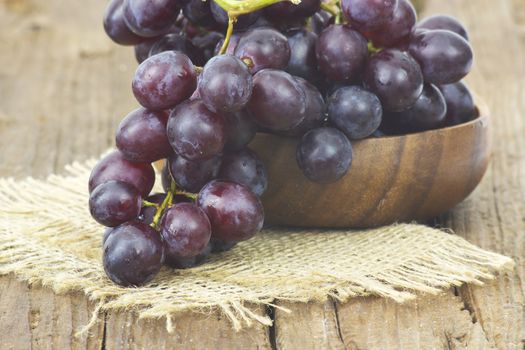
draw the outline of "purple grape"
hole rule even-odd
[[[191,203],[180,203],[174,205],[167,210],[164,214],[161,221],[161,235],[165,244],[166,263],[171,266],[176,265],[177,259],[182,259],[195,257],[203,252],[207,248],[211,235],[211,226],[210,221],[202,209]]]
[[[225,252],[230,250],[237,245],[237,242],[227,242],[219,240],[212,238],[210,241],[211,252],[214,253],[220,253]]]
[[[169,192],[171,188],[172,176],[171,176],[168,162],[166,161],[163,166],[161,172],[161,181],[162,187],[165,192]]]
[[[226,49],[225,54],[229,54],[233,55],[237,46],[242,35],[242,33],[236,33],[234,32],[231,36],[228,45]],[[222,46],[224,42],[224,38],[217,43],[214,51],[214,55],[218,55]]]
[[[313,85],[307,81],[299,77],[293,77],[301,86],[305,92],[306,98],[306,108],[304,120],[298,125],[292,129],[282,133],[291,136],[301,136],[309,130],[320,127],[325,119],[325,102],[319,90]]]
[[[173,152],[168,140],[166,132],[166,127],[169,113],[165,111],[155,112],[147,110],[143,108],[139,108],[128,115],[120,124],[117,130],[116,137],[116,146],[122,153],[125,158],[131,161],[149,163],[160,160],[167,157]]]
[[[190,268],[195,267],[203,263],[207,257],[211,254],[213,248],[211,242],[206,246],[203,252],[202,252],[196,256],[191,257],[187,257],[173,256],[167,264],[172,267],[178,269],[186,269]]]
[[[406,43],[409,39],[413,28],[416,23],[417,17],[416,10],[410,2],[409,0],[399,0],[399,3],[392,17],[378,27],[371,30],[364,35],[373,42],[374,46],[379,47],[393,47],[397,46],[401,43]]]
[[[290,59],[290,47],[286,37],[278,31],[272,28],[256,28],[248,31],[242,35],[235,49],[235,55],[240,59],[247,64],[253,74],[261,70],[266,68],[283,69],[287,66]]]
[[[140,213],[139,220],[142,222],[147,224],[151,224],[157,211],[157,208],[152,206],[143,206]],[[160,205],[162,204],[166,197],[166,193],[156,193],[146,198],[146,201]]]
[[[109,236],[104,244],[103,253],[103,263],[104,269],[107,275],[113,282],[123,286],[140,286],[152,280],[160,270],[164,261],[164,253],[163,244],[158,233],[151,227],[143,223],[136,221],[132,221],[123,224],[114,229]]]
[[[110,181],[98,186],[91,194],[89,200],[89,206],[92,217],[99,223],[108,227],[114,227],[126,222],[137,218],[141,212],[142,200],[140,194],[135,187],[127,183],[116,181]]]
[[[133,92],[139,103],[146,108],[153,110],[166,110],[174,107],[191,96],[196,87],[197,81],[197,75],[194,67],[190,59],[185,55],[181,53],[173,51],[167,51],[151,57],[146,60],[138,67],[132,84]]]
[[[89,189],[90,193],[98,186],[109,181],[121,181],[129,184],[135,187],[143,197],[147,197],[153,187],[155,180],[155,173],[152,164],[131,162],[125,159],[123,155],[120,151],[115,151],[105,156],[93,169],[89,181]]]
[[[203,186],[217,177],[221,164],[221,157],[215,156],[209,159],[192,161],[175,154],[175,155],[169,158],[169,166],[170,172],[178,187],[190,192],[195,193],[201,190]]]
[[[344,132],[349,139],[354,140],[362,139],[367,137],[377,130],[381,123],[383,111],[381,103],[378,97],[372,93],[358,86],[351,86],[338,89],[330,98],[328,104],[328,116],[330,121],[339,129]]]
[[[416,25],[416,30],[446,30],[451,31],[459,35],[468,41],[469,39],[467,31],[463,25],[455,18],[450,16],[442,15],[436,15],[424,19]]]
[[[240,30],[245,29],[258,20],[257,19],[261,16],[261,11],[256,11],[250,13],[238,16],[237,21],[234,26],[235,30]],[[211,0],[210,7],[214,19],[222,28],[226,28],[228,25],[228,15],[225,10],[220,7],[215,1]]]
[[[419,31],[413,35],[411,39],[409,49],[410,53],[417,61],[420,65],[424,76],[425,82],[435,84],[451,84],[460,81],[469,73],[473,63],[473,53],[470,44],[460,36],[452,32],[444,30]]]
[[[463,82],[460,82],[452,84],[438,86],[446,102],[447,108],[446,125],[451,126],[461,124],[473,120],[476,116],[476,109],[473,97],[468,88]]]
[[[178,6],[178,0],[125,0],[123,10],[125,19],[127,24],[133,32],[144,37],[154,37],[166,33],[172,26],[175,22],[180,10]]]
[[[210,60],[214,56],[215,56],[214,52],[216,47],[220,41],[224,39],[223,35],[217,32],[209,32],[201,35],[195,36],[192,40],[193,45],[199,49],[202,53],[206,62]],[[199,1],[201,0],[196,0]]]
[[[424,88],[423,92],[414,105],[410,108],[404,111],[395,113],[389,113],[385,114],[384,129],[390,133],[401,134],[424,131],[438,128],[443,126],[447,110],[446,101],[438,88],[430,84],[426,84]]]
[[[154,37],[156,38],[151,38],[135,46],[134,50],[135,52],[135,57],[138,63],[140,64],[150,57],[149,54],[152,47],[160,38],[158,37]]]
[[[263,162],[259,158],[256,153],[247,148],[243,150],[232,154],[224,155],[218,176],[220,179],[241,184],[246,186],[256,195],[260,197],[266,191],[268,182],[266,169]]]
[[[348,82],[358,79],[366,63],[368,56],[368,48],[366,39],[359,33],[346,25],[331,25],[320,34],[316,47],[316,51],[317,59],[320,71],[329,79],[333,81]]]
[[[106,227],[103,234],[102,240],[102,244],[104,244],[113,231],[115,229],[111,227]]]
[[[266,69],[257,73],[254,77],[254,87],[251,100],[248,105],[248,111],[254,119],[256,123],[263,127],[273,131],[287,131],[297,126],[305,119],[306,107],[306,95],[304,90],[298,82],[289,74],[282,71],[270,69]]]
[[[205,27],[213,26],[215,23],[210,7],[210,0],[189,0],[183,8],[183,13],[186,18],[194,24],[198,26]]]
[[[149,54],[150,57],[166,51],[177,51],[184,54],[188,56],[193,63],[197,65],[201,65],[205,64],[205,59],[203,54],[198,48],[194,46],[192,42],[184,36],[180,34],[168,34],[163,37],[154,44],[151,48]]]
[[[246,240],[252,238],[255,234],[261,230],[264,222],[264,212],[262,204],[256,195],[251,192],[248,188],[242,185],[234,183],[221,181],[212,181],[203,188],[200,192],[197,199],[197,205],[204,210],[210,220],[212,229],[212,238],[227,242],[237,242]]]
[[[286,71],[295,76],[301,77],[311,82],[316,82],[319,78],[319,73],[317,69],[317,61],[315,48],[317,40],[317,35],[304,29],[299,29],[301,30],[293,31],[287,35],[289,45],[291,54]]]
[[[421,94],[423,90],[423,76],[420,68],[417,62],[409,55],[398,50],[389,49],[380,52],[372,56],[365,70],[364,83],[366,88],[378,96],[382,103],[384,111],[401,111],[406,109],[413,105]]]
[[[335,23],[335,17],[330,13],[326,11],[322,10],[316,13],[311,19],[311,24],[312,32],[316,34],[316,35],[320,35],[324,29],[325,29],[329,26]]]
[[[320,10],[321,0],[303,0],[297,5],[287,1],[279,2],[268,7],[264,9],[265,16],[269,19],[273,21],[280,22],[285,22],[313,16],[316,12]]]
[[[187,101],[181,104],[174,109],[168,121],[167,131],[169,140],[174,150],[181,156],[189,160],[201,160],[208,159],[221,153],[224,147],[226,139],[225,130],[225,120],[221,115],[214,113],[207,109],[202,100],[195,100],[193,101]]]
[[[323,184],[327,184],[335,182],[342,178],[349,171],[352,161],[352,147],[347,137],[340,131],[334,128],[325,127],[312,130],[305,134],[301,140],[298,146],[296,155],[298,164],[304,175],[311,181]]]
[[[136,45],[145,41],[146,39],[134,33],[127,25],[124,19],[123,12],[123,0],[111,0],[106,8],[103,23],[106,34],[116,43],[122,45]]]
[[[398,0],[342,0],[341,3],[343,13],[353,26],[362,30],[367,30],[381,25],[392,17],[398,4]]]
[[[228,113],[240,111],[249,101],[253,90],[253,79],[247,66],[241,60],[234,56],[230,55],[221,55],[213,58],[206,64],[199,79],[198,88],[201,99],[208,109],[215,112]]]
[[[238,112],[225,115],[226,119],[226,139],[225,150],[230,152],[234,151],[238,151],[242,149],[252,141],[256,134],[257,128],[250,117],[247,111],[244,109]]]

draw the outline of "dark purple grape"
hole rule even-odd
[[[292,20],[296,20],[300,18],[304,18],[313,16],[316,12],[320,10],[321,0],[303,0],[297,5],[296,5],[288,1],[279,2],[265,8],[264,12],[266,17],[271,20],[277,22],[284,22]]]
[[[252,141],[256,134],[257,130],[256,126],[245,109],[238,112],[225,115],[226,121],[226,139],[225,150],[230,152],[234,151],[238,151],[242,149]]]
[[[103,23],[106,34],[116,43],[122,45],[136,45],[145,41],[146,39],[134,33],[127,25],[123,16],[123,0],[111,0],[106,8]]]
[[[144,37],[154,37],[166,33],[172,26],[175,22],[180,11],[178,4],[178,0],[125,0],[123,9],[126,22],[132,31]]]
[[[199,76],[198,90],[203,103],[212,111],[220,113],[227,113],[236,112],[242,109],[249,102],[253,88],[253,79],[249,69],[241,60],[234,56],[230,55],[221,55],[213,58],[206,64],[200,77]]]
[[[193,45],[199,49],[202,53],[206,62],[210,60],[215,55],[214,51],[219,42],[225,38],[221,33],[215,32],[209,32],[204,34],[196,36],[192,39]],[[196,0],[199,1],[201,0]]]
[[[473,63],[473,53],[470,44],[460,36],[452,32],[445,30],[433,30],[418,32],[411,37],[409,49],[410,54],[417,60],[421,67],[425,82],[435,84],[451,84],[460,81],[469,73]]]
[[[204,65],[206,61],[202,52],[198,48],[194,46],[192,42],[184,36],[180,34],[168,34],[163,37],[159,40],[152,46],[150,51],[149,56],[153,56],[163,52],[170,51],[177,51],[184,54],[188,56],[193,63],[197,65]]]
[[[311,19],[311,26],[312,32],[316,34],[316,35],[320,35],[324,29],[325,29],[329,26],[335,23],[335,17],[330,13],[326,11],[322,10],[316,13]]]
[[[349,82],[358,78],[366,64],[368,56],[368,45],[366,39],[359,33],[346,25],[331,25],[320,34],[316,47],[316,52],[319,68],[324,75],[332,81]]]
[[[352,147],[347,137],[340,131],[334,128],[325,127],[312,130],[305,134],[301,140],[298,146],[296,155],[299,168],[308,179],[314,182],[325,184],[336,182],[346,174],[350,168],[353,156],[352,151]]]
[[[343,13],[353,26],[362,30],[367,30],[381,25],[392,17],[396,8],[398,5],[398,0],[342,0],[341,5]]]
[[[91,194],[89,200],[89,205],[91,216],[99,223],[108,227],[114,227],[131,220],[135,219],[139,216],[142,204],[142,198],[136,188],[127,183],[116,181],[110,181],[98,186]]]
[[[401,134],[424,131],[438,128],[444,125],[447,108],[445,100],[438,88],[430,84],[426,84],[423,92],[414,105],[410,108],[404,111],[396,113],[387,113],[384,117],[385,121],[384,125],[384,129],[390,133],[397,133]]]
[[[367,137],[377,130],[381,123],[383,114],[381,102],[377,96],[370,92],[358,86],[351,86],[338,89],[330,98],[328,102],[328,118],[337,128],[344,132],[349,139],[354,140],[362,139]]]
[[[297,126],[305,119],[306,105],[306,95],[304,90],[298,82],[289,74],[280,70],[266,69],[257,73],[254,77],[254,87],[251,100],[248,105],[248,111],[254,119],[256,123],[263,127],[273,131],[287,131]]]
[[[261,11],[257,11],[238,16],[237,21],[234,26],[235,30],[240,30],[245,29],[257,21],[261,14]],[[228,17],[227,12],[218,5],[215,1],[211,0],[210,7],[214,19],[224,30],[228,25]]]
[[[287,66],[290,59],[290,47],[286,37],[278,31],[272,28],[256,28],[248,31],[242,35],[235,49],[235,55],[247,64],[253,74],[261,70],[266,68],[283,69]]]
[[[230,250],[237,245],[237,242],[227,242],[211,238],[210,242],[211,252],[214,253],[218,253],[225,252]]]
[[[450,16],[442,15],[436,15],[424,19],[417,24],[416,30],[448,30],[453,32],[459,35],[468,41],[469,39],[467,31],[463,25],[455,18]]]
[[[138,63],[140,64],[150,57],[149,54],[152,47],[160,38],[156,37],[155,38],[151,38],[135,46],[134,50],[135,52],[135,57]]]
[[[174,107],[191,96],[196,87],[197,81],[197,75],[194,67],[190,59],[185,55],[181,53],[173,51],[167,51],[151,57],[145,61],[138,67],[132,84],[133,92],[139,103],[146,108],[153,110],[166,110]]]
[[[409,0],[399,0],[399,3],[392,17],[378,27],[371,30],[364,35],[373,42],[374,46],[379,47],[395,47],[402,43],[408,42],[413,28],[416,23],[417,17],[416,10]]]
[[[205,27],[213,26],[215,23],[210,7],[210,0],[190,0],[184,5],[183,9],[183,13],[186,18],[194,24],[198,26]]]
[[[211,226],[210,221],[204,211],[193,203],[180,203],[172,206],[165,212],[161,220],[161,235],[164,241],[166,260],[166,264],[174,266],[178,259],[182,259],[195,257],[203,252],[207,248],[211,235]]]
[[[128,115],[120,124],[116,133],[116,145],[126,159],[136,162],[150,163],[167,157],[173,152],[167,138],[166,127],[169,114],[167,111],[152,112],[143,108],[139,108]]]
[[[141,222],[148,224],[151,224],[157,211],[157,208],[152,206],[143,206],[141,210],[139,218]],[[146,198],[146,201],[160,205],[162,204],[166,197],[166,193],[156,193]]]
[[[152,280],[160,270],[164,261],[164,253],[163,244],[159,234],[151,227],[141,222],[133,221],[122,224],[114,229],[109,236],[104,244],[103,253],[103,263],[104,269],[107,275],[113,282],[123,286],[140,286]]]
[[[102,241],[102,245],[104,245],[104,244],[107,240],[113,231],[115,229],[111,227],[106,227],[103,234]]]
[[[218,176],[220,179],[241,184],[247,186],[252,192],[258,196],[261,196],[266,191],[268,182],[266,169],[263,163],[256,153],[247,148],[243,150],[232,154],[224,155]]]
[[[383,109],[387,111],[401,111],[406,109],[413,105],[421,94],[423,87],[423,76],[420,68],[417,62],[409,55],[398,50],[389,49],[380,52],[372,56],[365,70],[364,83],[366,88],[378,96],[383,105]]]
[[[291,54],[286,71],[295,76],[301,77],[311,82],[315,82],[319,80],[319,73],[317,69],[317,61],[315,48],[317,40],[317,35],[304,29],[290,32],[287,36]]]
[[[461,124],[473,120],[476,116],[476,109],[473,97],[468,88],[462,81],[454,84],[444,85],[439,86],[439,88],[442,93],[447,105],[446,125],[451,126]]]
[[[162,188],[163,188],[165,192],[169,192],[171,188],[172,177],[171,176],[168,162],[165,162],[162,168],[161,173],[161,180]]]
[[[234,183],[221,181],[213,181],[206,185],[200,192],[197,199],[198,206],[202,208],[210,220],[212,229],[212,238],[227,242],[237,242],[249,239],[262,229],[264,221],[264,210],[262,204],[256,195],[251,192],[248,188],[242,185]]]
[[[155,180],[155,173],[151,164],[143,163],[131,162],[125,159],[123,155],[120,151],[115,151],[105,156],[93,169],[89,181],[89,191],[91,192],[99,185],[109,181],[121,181],[134,186],[140,193],[143,197],[147,197],[153,187]]]
[[[190,192],[195,193],[201,190],[203,186],[217,177],[221,164],[221,156],[215,156],[209,159],[192,161],[186,159],[176,154],[169,158],[169,166],[170,172],[178,187]]]
[[[293,136],[301,136],[309,130],[320,127],[325,119],[325,103],[322,95],[316,87],[307,81],[299,77],[293,77],[301,86],[305,92],[306,98],[306,108],[304,120],[298,125],[292,129],[283,133],[283,134]]]
[[[172,267],[178,269],[186,269],[190,268],[195,267],[205,262],[205,259],[211,254],[212,250],[212,246],[211,241],[206,247],[203,252],[202,252],[196,256],[191,257],[187,257],[173,256],[167,264]]]
[[[185,101],[174,109],[168,121],[167,131],[169,140],[174,150],[181,156],[189,160],[201,160],[208,159],[221,153],[224,147],[226,139],[225,130],[225,120],[221,115],[214,113],[207,109],[201,100]]]

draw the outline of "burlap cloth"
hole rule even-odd
[[[510,258],[483,250],[452,234],[424,226],[403,224],[366,231],[305,231],[277,229],[265,230],[249,241],[241,243],[231,251],[210,257],[206,264],[189,270],[163,269],[153,282],[142,288],[122,288],[110,282],[106,277],[101,264],[101,241],[103,229],[91,219],[87,206],[87,180],[94,161],[70,165],[63,176],[52,175],[46,180],[27,179],[22,181],[0,179],[0,275],[12,273],[22,280],[47,286],[59,293],[80,291],[99,304],[87,329],[94,324],[104,310],[118,309],[134,310],[143,318],[165,318],[170,331],[172,318],[182,311],[209,312],[212,308],[220,309],[231,321],[234,328],[239,329],[256,321],[267,325],[271,324],[271,319],[256,314],[253,310],[254,305],[271,305],[276,300],[299,301],[323,301],[331,297],[341,302],[356,296],[376,295],[403,302],[414,298],[417,292],[438,293],[447,288],[465,283],[481,284],[483,280],[494,278],[495,274],[513,268],[513,262]]]

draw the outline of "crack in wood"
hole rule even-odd
[[[275,319],[276,321],[275,307],[271,306],[267,306],[267,314],[270,319],[271,319],[272,323],[268,330],[269,343],[271,347],[272,350],[278,350],[277,344],[276,333],[276,324]]]
[[[344,340],[343,334],[342,333],[341,326],[339,318],[338,307],[337,302],[334,300],[332,300],[335,316],[336,328],[338,336],[342,343],[345,350],[347,350],[348,349]]]

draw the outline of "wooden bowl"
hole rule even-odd
[[[354,149],[354,159],[351,169],[345,177],[336,183],[325,185],[313,183],[306,179],[297,166],[295,158],[297,139],[259,133],[250,146],[258,153],[267,167],[269,187],[262,199],[265,207],[267,224],[301,227],[340,228],[368,228],[400,222],[430,219],[444,213],[468,197],[480,182],[487,169],[491,154],[491,139],[488,108],[482,103],[478,103],[478,118],[465,124],[436,130],[401,136],[368,139],[353,143]]]

